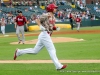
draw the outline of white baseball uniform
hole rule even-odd
[[[6,23],[4,18],[2,18],[1,21],[1,31],[4,36],[5,34],[5,27]]]
[[[52,33],[53,29],[53,25],[49,23],[52,22],[51,21],[50,17],[48,21],[47,17],[49,16],[43,15],[40,17],[40,20],[42,25],[46,30],[41,32],[38,37],[38,41],[35,46],[34,48],[18,49],[17,52],[17,54],[15,55],[19,56],[25,54],[37,54],[43,47],[47,47],[45,48],[47,49],[52,60],[56,68],[57,69],[61,69],[63,65],[59,62],[57,57],[56,54],[56,50],[50,36]],[[53,24],[54,21],[52,21]],[[55,19],[51,19],[53,20]]]

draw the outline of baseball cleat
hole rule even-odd
[[[67,66],[68,65],[63,65],[61,69],[57,69],[57,70],[61,70],[66,68]]]
[[[20,44],[22,40],[21,40],[17,43]]]
[[[14,60],[16,60],[17,57],[16,53],[17,55],[17,50],[19,49],[16,49],[14,56]]]
[[[76,31],[79,32],[79,30]]]
[[[21,42],[18,42],[19,45]]]

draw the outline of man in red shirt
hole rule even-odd
[[[81,19],[78,15],[75,20],[77,25],[77,31],[79,32],[81,21]]]
[[[22,11],[18,11],[18,15],[15,20],[15,24],[16,34],[18,38],[18,42],[19,40],[18,44],[20,44],[22,40],[22,42],[24,45],[25,40],[24,33],[24,26],[25,24],[27,29],[28,28],[27,24],[27,20],[26,20],[25,16],[22,15]],[[20,32],[22,35],[22,39],[20,37]]]

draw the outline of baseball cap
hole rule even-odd
[[[22,13],[22,11],[18,11],[18,13]]]

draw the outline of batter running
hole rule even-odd
[[[44,47],[46,47],[47,50],[55,66],[57,70],[60,70],[66,68],[66,65],[62,65],[58,60],[57,56],[56,55],[56,50],[50,36],[52,34],[53,30],[59,30],[59,28],[55,26],[55,20],[54,13],[56,12],[57,8],[58,7],[54,4],[50,4],[46,7],[48,8],[46,9],[48,13],[44,14],[41,15],[39,19],[36,19],[36,22],[39,26],[41,30],[41,32],[38,37],[38,41],[35,46],[34,48],[19,49],[18,48],[15,52],[14,59],[15,61],[17,57],[24,54],[36,54]]]

